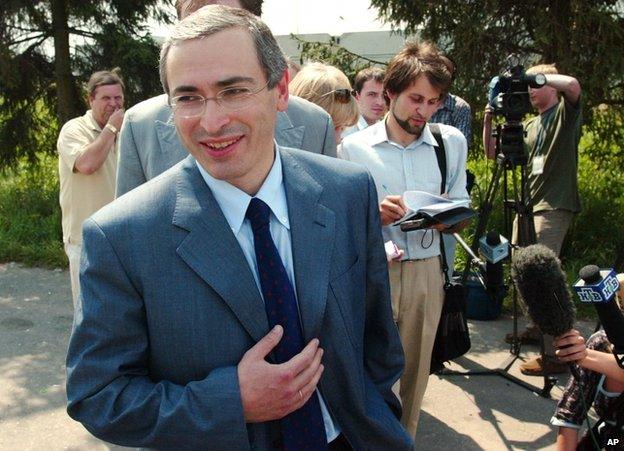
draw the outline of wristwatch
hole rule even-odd
[[[118,129],[116,127],[109,123],[107,123],[104,128],[107,129],[115,135],[119,134],[118,133]]]

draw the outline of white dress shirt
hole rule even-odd
[[[341,137],[344,139],[345,137],[361,130],[363,130],[368,127],[369,127],[369,125],[366,120],[362,115],[360,115],[357,123],[343,130]]]

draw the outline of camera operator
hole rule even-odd
[[[564,238],[574,214],[580,212],[580,203],[577,180],[578,148],[581,131],[581,89],[579,83],[574,77],[558,74],[555,65],[537,65],[527,70],[526,75],[545,74],[546,84],[539,88],[528,87],[531,104],[540,114],[523,123],[525,129],[524,146],[528,155],[527,174],[537,242],[550,248],[559,255]],[[550,375],[567,371],[567,367],[555,359],[552,337],[545,337],[546,352],[543,363],[541,357],[526,362],[520,367],[523,374],[539,376],[544,374],[544,365]],[[492,159],[496,157],[495,139],[491,137],[492,117],[492,108],[488,105],[485,110],[483,134],[484,148],[487,157]],[[534,326],[530,326],[520,336],[522,343],[539,343],[539,330]],[[517,243],[517,218],[514,224],[513,242]]]

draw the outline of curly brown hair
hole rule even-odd
[[[421,75],[425,75],[431,84],[442,92],[440,97],[444,98],[448,92],[453,79],[454,68],[452,62],[446,57],[441,52],[435,45],[429,42],[410,42],[391,60],[386,70],[384,81],[384,90],[394,94],[400,94],[415,82]]]

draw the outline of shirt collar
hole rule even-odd
[[[196,160],[196,164],[204,180],[212,192],[224,215],[234,234],[238,234],[245,219],[246,212],[252,197],[243,191],[225,181],[216,179],[209,174]],[[285,228],[290,229],[285,191],[283,181],[282,163],[279,151],[276,147],[274,163],[256,196],[268,205],[276,218]]]
[[[408,146],[404,147],[390,140],[387,133],[386,120],[382,120],[377,123],[370,126],[372,135],[371,144],[373,146],[385,142],[402,148],[409,149],[415,148],[424,143],[434,147],[438,145],[429,128],[429,123],[426,124],[419,138],[412,142]]]
[[[84,116],[86,121],[89,123],[90,128],[94,130],[95,131],[101,132],[103,130],[102,129],[94,118],[92,112],[92,110],[87,110],[87,111]]]
[[[368,127],[369,126],[365,118],[361,115],[360,116],[357,123],[356,124],[358,128],[358,130],[362,130]]]

